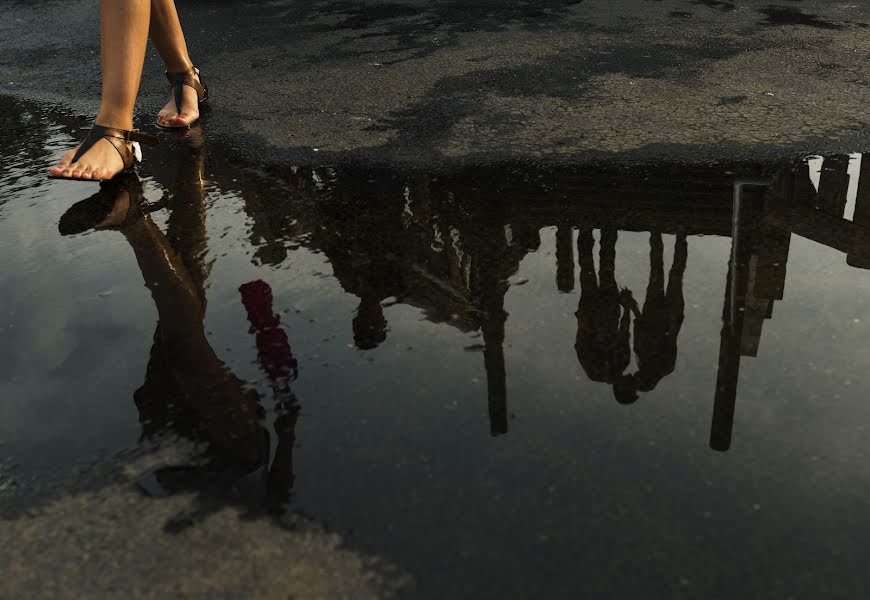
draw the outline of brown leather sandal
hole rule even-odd
[[[185,72],[174,73],[166,72],[166,76],[170,83],[171,90],[175,101],[177,114],[181,114],[182,110],[183,96],[183,86],[188,86],[196,91],[198,104],[202,105],[208,101],[208,91],[203,81],[199,69],[192,67]],[[190,129],[198,123],[200,119],[199,117],[187,125],[169,126],[156,123],[159,128],[166,130],[177,130]]]
[[[49,175],[49,179],[61,179],[74,181],[93,182],[106,181],[120,174],[132,171],[136,163],[142,160],[139,142],[149,145],[155,145],[159,143],[158,137],[143,133],[138,130],[125,130],[94,124],[86,137],[79,147],[70,164],[75,163],[101,139],[105,139],[109,141],[121,157],[123,164],[122,171],[108,179],[86,179],[73,177]]]

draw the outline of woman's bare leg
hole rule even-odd
[[[152,0],[101,0],[100,7],[101,60],[102,68],[102,96],[100,110],[95,122],[100,125],[122,129],[131,129],[134,106],[139,87],[146,49]],[[100,140],[75,163],[71,163],[76,148],[65,154],[58,165],[51,170],[51,175],[89,179],[107,179],[123,170],[123,161],[115,148],[107,140]]]
[[[165,65],[168,72],[177,73],[189,70],[193,65],[189,55],[174,0],[151,0],[151,23],[150,36]],[[186,125],[198,119],[199,113],[196,90],[184,85],[183,92],[182,113],[178,112],[172,93],[166,106],[158,113],[157,120],[159,124],[173,127]]]

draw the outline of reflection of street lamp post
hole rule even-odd
[[[766,179],[735,179],[733,187],[732,228],[732,244],[727,285],[727,291],[723,313],[723,325],[721,336],[718,371],[710,438],[710,447],[715,450],[724,452],[730,449],[739,372],[743,314],[738,306],[739,297],[738,290],[745,270],[739,268],[742,248],[740,242],[743,193],[745,187],[768,187],[772,182]]]

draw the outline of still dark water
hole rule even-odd
[[[109,185],[49,182],[43,174],[70,141],[76,122],[0,99],[0,495],[18,493],[166,433],[204,442],[207,466],[167,468],[140,482],[143,493],[162,494],[221,482],[229,503],[252,472],[264,482],[253,501],[274,512],[303,513],[344,536],[349,546],[387,557],[416,577],[415,597],[605,596],[688,597],[863,597],[868,582],[870,391],[870,163],[856,154],[774,164],[524,171],[510,166],[445,174],[326,166],[266,173],[238,168],[200,132],[165,140],[134,177]]]

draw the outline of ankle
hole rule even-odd
[[[116,111],[101,109],[95,119],[95,123],[103,126],[125,130],[129,130],[133,128],[133,123],[132,114],[123,113],[119,113]]]
[[[189,57],[184,57],[173,61],[165,62],[166,71],[169,73],[184,73],[195,67]]]

